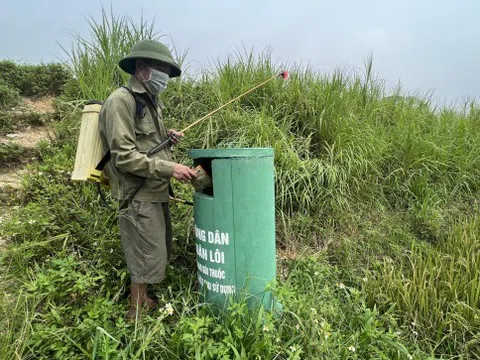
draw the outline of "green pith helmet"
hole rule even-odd
[[[140,58],[158,61],[169,66],[169,73],[170,77],[176,77],[181,75],[181,69],[175,62],[168,48],[163,44],[154,40],[142,40],[133,45],[130,54],[119,61],[119,66],[127,73],[133,74],[135,70],[135,60]]]

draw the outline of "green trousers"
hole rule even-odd
[[[119,225],[123,250],[128,268],[131,275],[131,281],[135,283],[145,283],[152,284],[161,282],[165,276],[165,271],[171,254],[172,234],[171,220],[168,202],[153,202],[130,200],[127,204],[122,204],[119,210]]]

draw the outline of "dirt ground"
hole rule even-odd
[[[0,168],[0,227],[16,209],[18,207],[11,205],[10,198],[12,193],[21,192],[21,184],[23,176],[27,173],[26,167],[32,160],[31,155],[32,151],[39,142],[43,140],[53,140],[54,134],[47,126],[29,126],[27,127],[0,137],[0,144],[13,143],[17,144],[26,150],[21,158],[16,160],[12,165],[7,164]],[[53,97],[33,100],[29,99],[23,99],[22,104],[18,107],[12,110],[12,118],[14,118],[18,112],[33,111],[44,113],[51,113],[54,111],[53,104]],[[0,250],[6,246],[6,239],[2,238],[0,234]]]

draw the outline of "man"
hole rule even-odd
[[[181,71],[165,45],[153,40],[143,40],[133,46],[129,55],[119,61],[119,65],[121,69],[132,75],[128,83],[128,89],[123,87],[114,91],[105,102],[99,116],[101,138],[104,150],[111,150],[111,159],[105,169],[111,188],[112,196],[119,201],[119,224],[123,249],[127,265],[131,275],[131,305],[126,317],[132,319],[138,316],[142,305],[153,308],[158,304],[147,295],[147,284],[159,283],[164,279],[166,266],[170,256],[172,235],[169,207],[169,182],[171,177],[183,182],[189,181],[195,174],[193,170],[184,165],[173,162],[171,147],[166,147],[151,157],[147,156],[148,151],[170,137],[174,144],[184,135],[174,130],[166,130],[162,119],[161,110],[163,106],[158,100],[158,95],[166,89],[169,78],[180,76]]]

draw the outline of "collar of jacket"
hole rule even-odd
[[[159,98],[157,95],[156,99],[152,99],[152,96],[147,92],[145,88],[139,80],[133,75],[129,78],[128,85],[132,90],[134,92],[140,94],[149,98],[153,100],[155,100],[156,104],[163,110],[165,107],[163,103]]]

